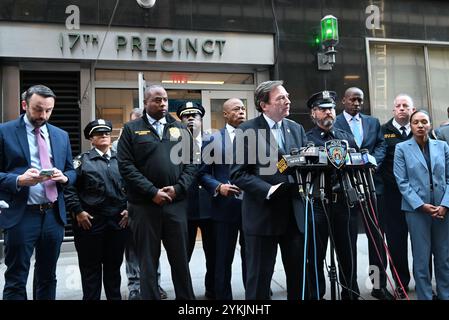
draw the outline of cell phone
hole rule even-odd
[[[54,169],[41,169],[39,175],[42,176],[52,176],[54,173]]]

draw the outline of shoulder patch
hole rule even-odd
[[[81,159],[84,154],[85,154],[87,153],[82,153],[78,155],[73,159],[73,163],[74,169],[77,169],[81,164],[82,163]]]
[[[76,158],[73,160],[73,164],[75,170],[76,169],[81,165],[81,160]]]

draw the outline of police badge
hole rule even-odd
[[[348,151],[348,142],[344,140],[330,140],[325,143],[325,147],[328,159],[332,164],[332,165],[338,169],[340,169],[345,163],[346,156]]]
[[[175,127],[171,127],[170,129],[169,127],[169,131],[170,139],[175,139],[175,140],[179,138],[181,136],[181,132],[179,128]]]

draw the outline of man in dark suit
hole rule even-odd
[[[198,229],[201,231],[202,245],[206,262],[205,289],[205,296],[210,299],[215,299],[215,286],[214,282],[215,272],[215,241],[214,228],[211,216],[211,200],[209,194],[199,183],[197,174],[187,193],[187,197],[188,205],[187,209],[188,219],[188,256],[190,261],[194,250]],[[202,126],[202,119],[205,113],[204,109],[200,104],[189,101],[180,106],[177,111],[177,116],[187,127],[192,134],[193,138],[193,146],[194,162],[199,168],[202,162],[201,151],[203,143],[207,139],[203,133]]]
[[[394,99],[393,118],[381,126],[386,144],[386,156],[380,170],[386,192],[384,196],[385,222],[386,230],[385,228],[390,253],[400,280],[400,284],[395,275],[394,277],[396,284],[396,294],[398,298],[405,299],[410,279],[410,273],[408,263],[408,229],[406,219],[406,214],[401,208],[402,196],[400,192],[393,172],[395,147],[399,143],[405,141],[412,137],[410,125],[410,116],[415,110],[412,98],[405,94],[400,94]],[[392,268],[390,263],[390,270]]]
[[[355,87],[346,89],[342,102],[344,106],[344,111],[336,117],[335,127],[343,130],[353,135],[356,142],[360,149],[367,149],[371,155],[375,157],[379,169],[385,157],[386,148],[385,143],[378,119],[361,113],[361,109],[364,101],[364,94],[362,90]],[[372,277],[374,281],[374,287],[371,293],[373,297],[383,300],[391,300],[393,297],[386,288],[386,274],[384,269],[387,264],[386,255],[382,241],[377,232],[374,231],[376,226],[370,223],[367,227],[365,223],[365,230],[371,229],[380,254],[380,258],[376,251],[376,247],[370,237],[369,232],[367,232],[369,252],[369,264],[375,268]],[[380,225],[382,228],[382,214],[383,210],[382,206],[383,202],[382,198],[383,188],[382,179],[377,171],[374,176],[377,198],[378,216]]]
[[[210,156],[214,160],[203,164],[200,170],[200,182],[212,197],[211,210],[213,224],[216,241],[215,252],[216,257],[215,270],[215,291],[216,299],[221,300],[232,300],[231,275],[232,277],[232,264],[237,241],[239,239],[242,264],[242,271],[243,281],[245,284],[246,274],[245,253],[244,238],[241,232],[241,198],[242,192],[237,186],[230,183],[230,165],[232,162],[232,145],[235,135],[234,129],[246,120],[246,109],[242,101],[236,98],[230,98],[223,105],[223,115],[226,122],[225,127],[211,137],[208,143],[203,147],[204,153]]]
[[[47,123],[53,110],[56,96],[51,89],[42,85],[29,87],[22,101],[22,107],[25,113],[17,119],[0,125],[0,198],[8,202],[10,207],[1,211],[0,218],[0,228],[5,229],[5,263],[7,267],[3,295],[4,300],[27,300],[26,286],[30,265],[30,260],[34,249],[36,250],[35,275],[35,299],[54,300],[56,293],[56,266],[64,233],[64,225],[66,221],[66,213],[62,187],[75,183],[76,174],[73,168],[70,142],[67,132]]]
[[[280,156],[288,152],[293,148],[299,148],[306,145],[306,135],[302,126],[285,118],[289,115],[290,107],[289,95],[283,86],[283,81],[267,81],[262,83],[256,88],[255,95],[256,109],[263,114],[244,123],[236,130],[236,136],[234,142],[233,163],[231,167],[231,182],[244,191],[242,207],[242,225],[245,238],[247,271],[246,290],[245,295],[247,299],[270,299],[270,284],[274,270],[278,245],[280,246],[287,282],[287,298],[291,300],[301,299],[302,275],[304,256],[303,252],[304,236],[304,203],[298,195],[298,186],[293,181],[291,176],[283,175],[276,169],[276,164]]]
[[[186,126],[173,118],[168,112],[168,94],[162,86],[153,85],[146,88],[145,93],[145,108],[142,118],[125,124],[118,146],[118,152],[119,170],[125,182],[129,205],[130,225],[134,239],[140,268],[140,278],[141,300],[160,300],[161,296],[158,287],[157,272],[162,240],[172,269],[173,282],[177,299],[188,300],[195,299],[189,270],[187,248],[188,243],[187,224],[187,191],[195,177],[197,169],[192,160],[192,153],[190,147],[192,143],[192,136],[188,132]],[[180,152],[172,152],[181,145]],[[181,159],[176,158],[180,154]]]

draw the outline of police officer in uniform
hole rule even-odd
[[[172,277],[176,298],[180,300],[195,300],[188,263],[187,246],[188,239],[187,228],[187,191],[195,177],[197,169],[193,162],[190,146],[192,142],[192,136],[187,131],[186,126],[173,118],[168,111],[168,96],[166,91],[161,85],[150,85],[145,90],[145,105],[143,116],[137,120],[126,123],[119,141],[117,155],[119,162],[119,170],[125,182],[131,216],[130,224],[135,242],[137,256],[139,260],[141,300],[160,300],[161,296],[158,287],[157,272],[161,250],[161,240],[165,247],[172,270]]]
[[[344,284],[341,294],[342,299],[357,299],[359,292],[357,284],[356,244],[357,236],[357,213],[352,210],[349,216],[347,207],[345,204],[344,195],[340,189],[333,188],[335,193],[332,196],[331,212],[332,217],[332,225],[330,229],[333,235],[339,268],[340,283]],[[357,148],[356,142],[351,135],[340,129],[334,128],[334,124],[336,116],[335,110],[337,94],[333,91],[324,91],[313,94],[308,100],[307,105],[311,111],[311,118],[315,125],[311,130],[306,133],[308,140],[318,146],[324,146],[326,142],[334,139],[343,140],[347,140],[350,148]],[[322,299],[325,294],[326,286],[324,272],[324,261],[326,254],[329,231],[328,221],[331,217],[327,217],[319,200],[314,202],[314,213],[317,238],[316,240],[317,248],[317,255],[316,259],[317,263],[319,292],[317,292],[314,263],[315,259],[312,241],[310,242],[308,257],[310,265],[309,272],[310,278],[308,282],[310,290],[310,299]],[[338,184],[337,176],[333,176],[331,180],[334,187]],[[349,233],[348,230],[348,216],[349,218]]]
[[[405,94],[400,94],[394,98],[393,116],[390,120],[381,126],[386,145],[386,155],[380,170],[386,192],[384,196],[385,222],[385,231],[391,256],[401,283],[398,282],[396,276],[393,277],[396,283],[396,296],[402,299],[406,298],[406,294],[410,280],[410,273],[408,263],[408,227],[405,217],[406,213],[401,210],[401,206],[402,196],[398,188],[396,180],[393,171],[395,149],[397,144],[411,138],[410,116],[415,110],[412,98]]]
[[[199,228],[201,231],[202,245],[206,260],[205,291],[206,298],[215,299],[215,287],[214,283],[215,273],[215,243],[214,226],[211,217],[211,197],[203,187],[198,183],[198,172],[194,181],[187,192],[188,204],[188,256],[190,261],[194,250],[197,233]],[[203,134],[202,127],[202,119],[205,113],[204,109],[200,104],[189,101],[181,105],[177,111],[177,116],[182,122],[186,124],[193,137],[193,147],[194,163],[199,167],[201,164],[201,152],[203,141],[210,139]]]
[[[83,300],[99,300],[101,296],[102,278],[106,296],[108,300],[121,300],[120,290],[121,280],[120,269],[123,259],[128,232],[127,225],[128,218],[127,205],[127,200],[122,179],[119,172],[116,153],[110,149],[112,125],[111,121],[100,119],[89,122],[84,131],[84,136],[91,141],[93,149],[78,156],[73,160],[77,175],[77,181],[75,185],[65,190],[65,199],[68,210],[75,216],[73,225],[75,245],[78,255],[83,291]]]

